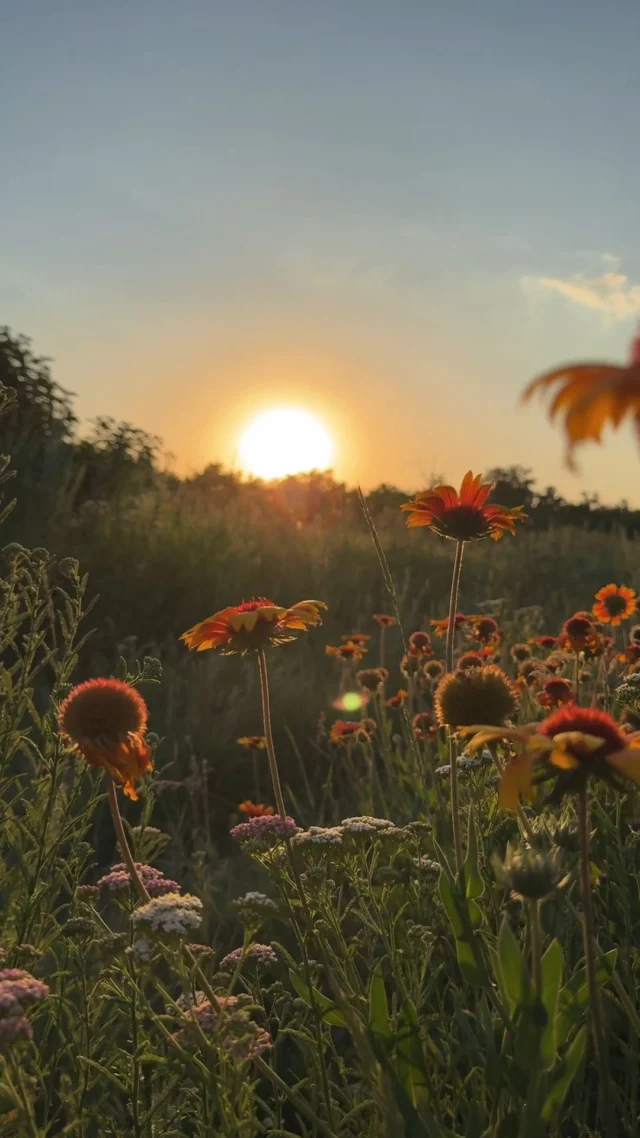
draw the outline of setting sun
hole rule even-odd
[[[266,479],[274,479],[313,470],[325,470],[330,467],[333,456],[333,444],[328,432],[319,420],[307,412],[294,408],[277,408],[259,414],[251,421],[242,434],[239,445],[239,463],[244,472]]]

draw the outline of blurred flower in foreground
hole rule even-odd
[[[480,475],[474,476],[470,470],[464,477],[459,492],[450,486],[443,485],[417,495],[415,500],[402,505],[401,509],[409,513],[407,524],[410,527],[427,526],[443,537],[462,542],[490,537],[498,541],[506,531],[515,534],[515,521],[524,519],[525,515],[521,507],[509,508],[494,504],[488,506],[487,499],[494,486],[491,482],[483,483]]]
[[[488,742],[503,740],[520,746],[522,752],[505,766],[500,785],[500,803],[508,809],[516,809],[520,795],[532,800],[535,785],[554,779],[554,786],[548,801],[559,802],[564,795],[582,792],[589,777],[603,779],[618,789],[623,788],[625,778],[640,782],[640,738],[625,737],[620,727],[608,714],[593,708],[586,709],[570,704],[556,711],[540,723],[517,729],[476,728],[469,749],[471,753],[479,750]]]
[[[327,609],[323,602],[311,600],[302,601],[288,608],[284,608],[265,598],[261,597],[239,605],[227,607],[189,629],[181,638],[189,649],[200,651],[219,648],[223,654],[243,654],[273,645],[280,645],[295,640],[297,632],[306,631],[309,626],[316,626],[322,623],[320,610]]]
[[[442,679],[435,693],[435,708],[438,724],[456,728],[479,723],[478,715],[486,717],[497,726],[513,715],[518,707],[518,698],[515,686],[497,665],[488,665],[481,668],[472,668],[465,671],[451,672]]]
[[[618,586],[612,583],[602,588],[596,593],[593,608],[593,614],[601,624],[610,623],[614,626],[620,625],[622,621],[630,618],[637,610],[637,597],[634,589],[626,586]]]
[[[271,806],[260,803],[254,803],[250,800],[245,800],[239,804],[238,811],[248,817],[256,817],[269,816],[274,814],[274,810]]]
[[[567,444],[567,464],[573,466],[573,452],[576,445],[588,440],[600,442],[603,429],[608,423],[616,429],[628,414],[633,418],[636,431],[640,435],[640,335],[632,341],[629,363],[625,366],[595,361],[569,363],[553,369],[534,379],[524,391],[523,399],[528,400],[534,393],[558,386],[550,404],[548,414],[552,421],[558,413],[564,413],[564,427]]]
[[[136,690],[118,679],[99,678],[90,680],[75,687],[61,705],[58,718],[58,726],[64,741],[77,753],[81,754],[90,765],[103,767],[122,784],[125,795],[136,800],[135,782],[147,771],[152,769],[151,750],[144,737],[148,714],[146,703]]]

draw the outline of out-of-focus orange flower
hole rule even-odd
[[[424,631],[416,631],[410,635],[408,643],[408,651],[411,656],[417,658],[422,658],[427,657],[433,654],[430,635]]]
[[[435,631],[436,635],[440,638],[446,638],[449,624],[449,617],[439,619],[432,619],[430,622]],[[456,612],[454,619],[454,626],[456,633],[464,626],[468,619],[464,613]]]
[[[249,800],[245,800],[237,806],[239,811],[249,817],[260,817],[273,815],[274,811],[272,807],[261,803],[256,804]]]
[[[336,646],[326,645],[325,650],[326,654],[346,663],[360,660],[366,655],[367,649],[360,644],[350,642]]]
[[[342,641],[359,645],[365,645],[371,639],[370,635],[355,632],[357,633],[347,634],[341,637]]]
[[[321,611],[327,608],[323,602],[311,600],[302,601],[288,608],[284,608],[263,597],[221,610],[184,633],[181,638],[189,649],[200,651],[219,648],[223,654],[243,654],[273,645],[279,645],[295,640],[297,632],[322,624]]]
[[[543,662],[544,668],[553,673],[556,673],[563,670],[567,662],[565,658],[557,654],[550,654]]]
[[[408,693],[406,689],[401,689],[393,696],[392,696],[385,701],[387,707],[396,709],[402,707],[408,697]]]
[[[520,686],[534,687],[537,683],[542,682],[544,675],[544,666],[541,661],[537,659],[530,658],[520,663],[518,667],[518,679],[521,681]]]
[[[387,669],[383,667],[377,667],[360,670],[356,674],[356,679],[360,686],[368,692],[376,692],[380,690],[389,677],[389,673]]]
[[[241,737],[236,740],[237,744],[248,750],[262,750],[266,749],[266,738],[261,735],[252,735],[250,736]]]
[[[609,715],[595,708],[581,708],[572,703],[557,710],[539,724],[532,724],[519,729],[503,729],[470,727],[467,734],[474,734],[468,749],[472,752],[481,749],[486,743],[501,740],[519,745],[521,753],[504,767],[500,787],[500,802],[505,808],[516,810],[520,795],[532,800],[535,785],[553,779],[555,784],[549,801],[559,802],[565,794],[581,791],[590,777],[603,779],[618,789],[623,787],[625,778],[640,782],[640,739],[626,737],[620,726]]]
[[[443,537],[462,542],[487,538],[499,540],[506,530],[515,535],[515,522],[526,517],[521,507],[511,508],[487,504],[487,499],[493,488],[493,483],[483,483],[480,475],[474,476],[470,470],[464,477],[459,492],[450,486],[443,485],[417,495],[416,499],[402,505],[401,509],[409,514],[407,525],[411,527],[428,526]]]
[[[521,663],[531,657],[531,650],[528,644],[524,643],[515,643],[510,650],[510,654],[513,659],[519,663]]]
[[[370,740],[376,729],[376,725],[375,720],[367,718],[357,721],[348,721],[338,720],[333,723],[330,732],[330,739],[333,743],[345,745],[355,742],[366,742]]]
[[[434,737],[437,731],[437,728],[434,722],[433,717],[429,712],[420,712],[413,717],[412,722],[412,727],[414,736],[417,741],[421,742]]]
[[[498,643],[500,639],[500,632],[498,624],[494,618],[488,616],[468,617],[469,627],[467,633],[470,639],[475,640],[482,644],[489,644]]]
[[[566,621],[562,629],[559,639],[560,644],[563,648],[578,652],[583,651],[587,648],[595,645],[597,641],[597,632],[591,619],[582,613],[577,613]]]
[[[617,656],[617,661],[627,666],[634,665],[640,661],[640,643],[632,642]]]
[[[575,698],[572,686],[566,679],[559,677],[555,677],[546,681],[542,690],[536,693],[536,698],[539,704],[544,708],[548,710],[561,706],[570,702]]]
[[[481,653],[473,651],[468,651],[460,656],[457,662],[457,669],[464,670],[471,668],[485,666],[483,665],[487,662]]]
[[[620,625],[622,621],[630,618],[637,610],[637,599],[635,589],[625,586],[618,586],[612,583],[602,588],[596,593],[593,608],[593,614],[601,624],[611,623],[614,627]]]
[[[546,651],[550,651],[558,646],[558,637],[551,635],[541,635],[543,636],[533,637],[529,639],[529,643]]]
[[[58,718],[59,729],[66,744],[93,766],[103,767],[121,783],[125,795],[133,800],[137,799],[135,784],[152,767],[151,750],[144,738],[147,726],[148,712],[145,701],[135,689],[122,681],[112,678],[100,678],[87,681],[75,687],[61,705]]]
[[[551,421],[561,412],[564,417],[564,428],[567,445],[567,464],[573,466],[573,452],[576,445],[588,440],[600,442],[604,427],[609,424],[616,429],[627,415],[632,417],[636,431],[640,435],[640,335],[632,341],[629,363],[623,366],[595,361],[569,363],[553,369],[534,379],[525,390],[522,398],[527,401],[535,392],[545,392],[555,385],[557,389],[550,403],[548,414]]]
[[[397,617],[386,614],[379,613],[377,614],[373,614],[373,618],[383,629],[397,624]]]

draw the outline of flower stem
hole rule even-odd
[[[462,842],[460,828],[457,751],[453,733],[449,728],[449,752],[452,822],[456,869],[459,874],[463,864]],[[457,611],[458,597],[464,547],[464,542],[458,540],[456,550],[452,575],[445,659],[445,663],[447,674],[453,670],[453,659],[455,628],[455,616]]]
[[[616,1131],[612,1107],[612,1091],[610,1080],[602,1008],[596,970],[596,947],[594,931],[594,918],[591,887],[589,846],[589,814],[587,790],[586,786],[580,790],[577,799],[577,816],[579,837],[583,938],[593,1040],[599,1072],[598,1109],[608,1137],[614,1138]]]
[[[264,731],[270,771],[278,814],[283,818],[287,817],[279,775],[273,739],[266,656],[264,648],[259,648],[258,656]]]
[[[109,771],[105,770],[105,776],[107,781],[108,799],[116,836],[123,860],[126,865],[130,877],[143,903],[149,902],[150,896],[140,877],[132,855],[124,829],[119,807],[116,788],[113,777]]]

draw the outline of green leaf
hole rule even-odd
[[[554,939],[549,946],[543,956],[541,962],[542,984],[542,1000],[547,1013],[547,1025],[543,1033],[540,1046],[542,1058],[547,1065],[551,1065],[557,1050],[557,1012],[564,967],[564,957],[562,948],[558,940]]]
[[[485,888],[485,884],[478,870],[478,835],[475,817],[470,813],[468,833],[468,849],[462,873],[467,898],[472,899],[482,896]]]
[[[376,1034],[387,1038],[391,1037],[391,1027],[385,985],[383,980],[381,963],[379,961],[372,974],[369,993],[369,1029]]]
[[[476,986],[483,987],[485,983],[483,974],[476,961],[472,945],[469,940],[460,938],[456,940],[457,956],[458,962],[462,976],[466,983]]]
[[[313,1000],[322,1013],[322,1018],[324,1022],[333,1026],[348,1028],[347,1021],[334,1002],[325,996],[314,987],[311,991],[306,983],[293,969],[289,969],[289,974],[293,985],[299,995],[309,1007],[313,1007]]]
[[[452,885],[444,872],[439,875],[439,889],[440,895],[443,905],[451,923],[456,938],[460,937],[464,932],[464,928],[456,902]]]
[[[549,1121],[562,1104],[569,1088],[576,1074],[585,1052],[587,1037],[587,1028],[585,1024],[580,1030],[573,1040],[566,1053],[562,1072],[551,1088],[547,1095],[542,1108],[542,1117],[545,1121]]]
[[[588,983],[586,969],[582,968],[574,973],[561,990],[559,997],[558,1010],[556,1021],[557,1043],[559,1047],[565,1043],[572,1027],[577,1026],[580,1022],[588,1002]],[[607,982],[615,966],[617,958],[618,948],[613,948],[602,956],[600,964],[596,971],[596,982],[600,988]]]
[[[500,984],[511,1014],[522,1004],[525,996],[525,979],[524,966],[519,944],[515,937],[505,915],[501,925],[497,940],[497,953]]]
[[[129,1095],[129,1089],[119,1080],[115,1074],[106,1067],[94,1059],[82,1055],[78,1055],[77,1060],[80,1064],[89,1068],[97,1071],[121,1092],[127,1099]]]
[[[412,1001],[406,1000],[401,1010],[396,1038],[397,1070],[400,1081],[411,1104],[414,1108],[426,1097],[427,1085],[424,1063],[424,1055],[419,1033],[419,1027],[416,1009]]]

